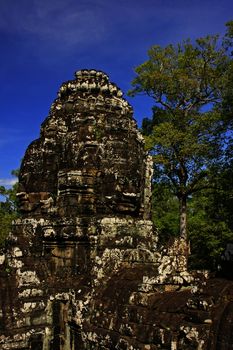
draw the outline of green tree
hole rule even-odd
[[[18,217],[17,204],[17,199],[16,195],[17,191],[18,183],[16,183],[11,187],[13,188],[8,189],[3,186],[0,186],[0,245],[3,245],[6,238],[9,233],[12,221],[13,220]],[[11,172],[13,173],[11,174],[17,176],[19,171],[15,170]]]
[[[164,48],[157,46],[152,47],[148,52],[149,58],[146,62],[136,68],[136,76],[132,83],[133,87],[129,94],[133,96],[139,94],[146,94],[154,99],[155,103],[152,122],[145,120],[143,126],[147,133],[146,142],[147,148],[153,154],[155,171],[154,179],[168,185],[179,201],[180,223],[180,236],[187,240],[187,202],[189,197],[198,191],[205,189],[209,186],[208,177],[209,168],[215,164],[221,159],[224,146],[224,137],[227,125],[224,121],[219,107],[223,100],[223,91],[228,77],[227,73],[231,66],[232,62],[222,41],[220,42],[218,36],[206,36],[208,37],[197,39],[193,44],[189,39],[177,45],[170,45]]]
[[[159,244],[166,244],[170,238],[178,236],[179,232],[179,222],[177,212],[178,214],[178,201],[167,185],[163,183],[153,183],[152,200],[152,219],[155,224],[160,234],[159,237]]]
[[[208,190],[203,193],[195,194],[190,205],[190,212],[189,225],[190,237],[193,255],[191,261],[195,268],[196,267],[204,266],[212,269],[216,268],[216,265],[221,254],[225,248],[227,243],[233,243],[233,221],[232,217],[233,197],[233,161],[231,160],[214,169],[212,180],[214,184],[214,188]]]
[[[189,261],[190,268],[204,268],[214,270],[216,270],[219,259],[227,243],[233,242],[233,232],[228,224],[228,221],[223,213],[225,209],[224,205],[225,203],[221,201],[223,195],[218,191],[213,191],[209,191],[201,192],[194,195],[189,205],[189,233],[191,248],[191,255]]]

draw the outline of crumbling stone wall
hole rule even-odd
[[[225,298],[225,294],[215,296],[214,301],[207,291],[202,293],[194,284],[201,280],[187,271],[187,243],[178,239],[166,247],[158,247],[157,233],[151,222],[150,209],[152,162],[144,150],[144,141],[133,119],[133,111],[117,86],[111,82],[104,72],[92,70],[82,70],[75,73],[75,79],[62,84],[57,97],[51,107],[49,115],[42,125],[40,137],[28,147],[20,170],[18,199],[22,216],[13,223],[5,248],[0,257],[1,307],[1,326],[0,349],[70,350],[95,349],[124,349],[128,350],[145,349],[207,349],[211,341],[212,327],[216,306]],[[226,303],[226,312],[232,313],[231,305]],[[220,284],[223,290],[228,290],[231,296],[230,288]]]

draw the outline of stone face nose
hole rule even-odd
[[[106,73],[93,70],[80,70],[75,73],[75,79],[62,84],[59,90],[57,99],[52,104],[49,115],[41,126],[40,138],[34,141],[28,148],[23,161],[19,177],[20,187],[19,199],[21,212],[25,216],[29,215],[38,217],[44,215],[62,217],[102,216],[116,214],[138,217],[149,216],[150,178],[147,167],[143,139],[138,130],[132,116],[132,108],[122,96],[122,92],[114,83],[110,82]]]

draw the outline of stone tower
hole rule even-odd
[[[77,226],[77,218],[97,218],[114,215],[119,217],[130,216],[136,218],[149,219],[150,215],[150,171],[147,166],[143,146],[143,140],[132,117],[133,113],[132,109],[128,102],[122,98],[122,93],[116,85],[110,82],[106,74],[92,70],[84,70],[76,72],[76,79],[62,84],[57,98],[52,105],[49,116],[42,125],[40,138],[32,143],[28,148],[22,164],[19,181],[21,191],[18,195],[21,203],[21,210],[25,217],[29,215],[34,218],[47,217],[70,220]],[[70,234],[75,234],[72,227]]]

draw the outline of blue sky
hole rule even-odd
[[[1,43],[0,66],[0,75],[1,79],[0,90],[1,111],[0,118],[0,185],[10,183],[11,179],[10,173],[12,169],[18,168],[27,146],[33,140],[39,136],[40,125],[47,115],[50,107],[62,82],[73,78],[73,74],[77,70],[87,68],[93,68],[105,71],[116,84],[125,92],[130,89],[130,83],[134,76],[134,67],[147,60],[147,50],[153,45],[165,45],[178,42],[189,37],[195,38],[209,34],[224,33],[226,22],[233,19],[233,0],[227,0],[126,0],[0,0],[0,37]],[[148,98],[139,97],[127,98],[134,108],[134,116],[140,126],[143,117],[149,117],[153,101]]]

